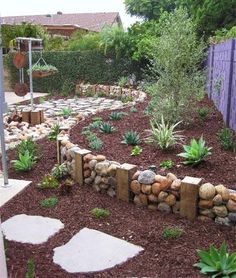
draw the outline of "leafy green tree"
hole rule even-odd
[[[196,100],[203,96],[204,90],[204,77],[203,73],[199,68],[204,56],[204,43],[198,40],[193,22],[188,16],[187,11],[181,8],[169,14],[164,13],[160,21],[160,36],[153,45],[152,52],[152,65],[150,73],[154,81],[152,85],[148,87],[149,92],[151,96],[151,101],[149,107],[149,112],[152,118],[159,122],[162,114],[166,121],[173,122],[183,120],[187,121],[191,120],[191,114],[194,109]]]
[[[100,45],[100,34],[98,33],[90,33],[84,34],[79,31],[74,33],[72,37],[68,42],[67,47],[68,50],[73,51],[77,51],[90,50],[99,49]]]
[[[65,39],[61,36],[55,36],[57,37],[52,37],[48,38],[48,39],[45,46],[45,50],[48,51],[61,51],[65,49],[67,43],[66,43]]]
[[[220,29],[225,28],[229,29],[235,25],[236,25],[236,0],[197,0],[199,1],[193,0],[176,0],[178,6],[182,5],[182,6],[186,7],[193,19],[197,27],[198,34],[201,36],[204,35],[206,38],[213,34],[216,30]]]
[[[45,44],[48,39],[48,35],[43,27],[38,25],[34,25],[29,23],[21,23],[23,24],[15,25],[2,25],[2,44],[4,48],[9,48],[10,45],[13,40],[17,37],[27,37],[42,38]]]
[[[175,1],[171,0],[125,0],[126,11],[130,14],[135,16],[142,17],[149,20],[153,19],[157,19],[159,18],[162,11],[162,10],[167,11],[172,11],[175,7]]]

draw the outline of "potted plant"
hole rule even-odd
[[[32,75],[33,77],[37,77],[39,78],[49,76],[57,73],[58,71],[58,70],[55,66],[48,64],[42,65],[35,63],[32,67]],[[29,75],[29,70],[27,71],[28,73]]]

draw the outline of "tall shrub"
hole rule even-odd
[[[154,119],[159,121],[162,114],[167,121],[174,122],[181,120],[187,121],[191,119],[191,112],[194,110],[196,101],[203,96],[204,90],[204,74],[200,67],[203,60],[205,47],[202,41],[198,41],[196,34],[194,25],[184,9],[179,9],[170,14],[164,13],[160,21],[160,36],[153,45],[152,52],[152,58],[151,75],[153,82],[148,88],[151,98],[149,106],[149,112]]]

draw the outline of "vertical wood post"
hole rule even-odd
[[[85,149],[75,150],[75,180],[79,185],[83,185],[84,183],[84,164],[83,157],[86,155],[91,153],[91,151]]]
[[[137,166],[135,165],[125,163],[123,164],[122,164],[120,168],[117,169],[117,190],[116,195],[118,200],[119,199],[128,202],[130,201],[130,189],[129,191],[132,176],[137,170]]]
[[[30,123],[30,114],[31,114],[30,110],[24,110],[26,111],[22,111],[22,121],[25,122]]]
[[[209,80],[208,81],[210,82],[209,86],[209,90],[208,94],[210,99],[212,99],[213,83],[214,79],[213,81],[214,65],[214,61],[215,57],[214,59],[215,46],[213,45],[212,45],[210,47],[210,51],[209,53],[210,57],[209,61],[210,59],[210,66],[208,76]]]
[[[44,123],[44,111],[42,108],[40,111],[40,123]]]
[[[197,216],[198,197],[199,195],[199,187],[202,180],[201,178],[197,178],[189,177],[188,176],[183,179],[181,183],[180,198],[180,214],[182,217],[186,217],[191,220],[194,220]]]
[[[35,111],[31,111],[30,116],[31,120],[31,124],[34,125],[40,124],[41,122],[41,112],[38,110],[33,110]]]
[[[62,141],[64,137],[60,136],[58,136],[57,139],[57,164],[61,165],[60,164],[62,163],[61,154],[61,141]]]

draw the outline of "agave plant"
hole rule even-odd
[[[184,152],[177,155],[178,156],[185,158],[185,160],[183,163],[183,164],[190,165],[197,165],[203,161],[207,156],[211,154],[210,150],[213,148],[205,146],[205,142],[203,138],[203,136],[201,136],[201,137],[198,141],[194,139],[191,140],[190,145],[183,145]]]
[[[141,141],[138,133],[134,131],[127,131],[123,136],[122,144],[123,143],[124,144],[135,146],[139,144],[140,144]]]
[[[115,129],[111,124],[104,122],[106,123],[101,123],[99,129],[101,132],[108,134],[112,133]]]
[[[167,149],[174,146],[175,145],[180,143],[184,141],[184,136],[180,134],[181,132],[182,131],[177,131],[175,130],[177,126],[182,122],[180,121],[174,124],[170,124],[165,122],[163,116],[162,116],[160,124],[159,122],[153,121],[150,122],[151,128],[152,129],[147,131],[149,134],[147,138],[147,142],[156,144],[162,149]]]
[[[224,242],[223,242],[219,250],[219,252],[214,246],[210,246],[210,249],[207,251],[201,250],[197,250],[197,253],[200,258],[200,262],[193,265],[196,267],[200,268],[200,273],[205,274],[211,275],[212,278],[219,277],[223,277],[227,278],[232,277],[236,277],[236,252],[229,254],[227,251],[226,243]]]
[[[120,112],[114,111],[115,112],[111,112],[110,116],[109,114],[109,119],[112,120],[119,120],[123,118],[123,116],[127,115],[128,114],[124,112]]]

